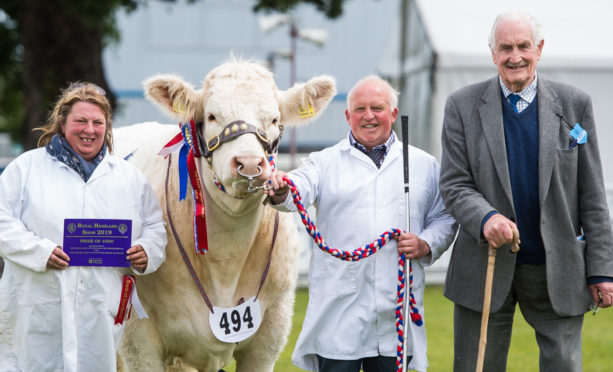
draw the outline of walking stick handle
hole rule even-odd
[[[510,252],[515,253],[519,251],[520,250],[519,243],[520,242],[515,242],[511,244]]]

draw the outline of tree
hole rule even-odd
[[[120,7],[132,12],[143,0],[0,0],[0,131],[7,131],[11,133],[13,140],[21,142],[26,150],[37,146],[38,136],[32,129],[45,123],[47,115],[61,88],[65,88],[70,81],[89,81],[103,87],[111,103],[115,108],[115,97],[108,87],[102,62],[102,53],[105,45],[119,37],[115,24],[115,13]],[[330,18],[335,18],[342,14],[343,0],[257,0],[253,11],[289,11],[301,3],[312,4]]]
[[[59,90],[74,81],[91,81],[105,89],[112,106],[115,102],[115,98],[108,88],[102,63],[102,53],[105,43],[117,35],[114,25],[114,12],[122,6],[132,11],[138,5],[132,0],[108,0],[104,1],[90,0],[73,1],[69,0],[3,0],[2,9],[11,21],[3,23],[3,30],[13,43],[11,53],[3,51],[2,55],[9,54],[13,75],[3,73],[0,79],[0,88],[11,89],[5,90],[0,95],[0,106],[4,108],[4,129],[10,129],[14,138],[21,141],[26,149],[35,148],[39,137],[32,129],[45,123],[49,109],[57,97]],[[21,118],[22,125],[12,127],[7,121],[16,121]]]
[[[6,12],[0,11],[0,131],[5,132],[10,132],[14,134],[21,125],[22,120],[21,113],[24,111],[21,109],[22,97],[21,85],[22,67],[22,52],[23,48],[20,47],[18,34],[16,30],[16,22],[9,18]]]

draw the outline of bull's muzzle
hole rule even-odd
[[[247,191],[251,193],[255,193],[256,191],[261,189],[268,190],[272,187],[266,182],[260,186],[254,186],[254,180],[261,175],[263,171],[261,166],[257,166],[257,173],[249,175],[242,172],[243,165],[239,164],[237,169],[237,173],[242,177],[247,178],[248,184]]]

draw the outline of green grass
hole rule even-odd
[[[451,371],[453,359],[453,303],[442,296],[442,286],[428,286],[425,291],[426,323],[428,338],[428,349],[429,371]],[[613,309],[603,309],[594,317],[590,313],[585,316],[583,331],[583,371],[600,372],[611,371],[610,363],[612,359],[611,354],[613,350]],[[513,332],[507,367],[507,372],[525,372],[538,371],[538,350],[533,331],[524,320],[519,310],[516,310]],[[292,330],[286,346],[274,368],[274,372],[297,372],[302,370],[292,365],[291,356],[295,344],[305,315],[308,298],[308,291],[304,288],[297,291]],[[234,362],[226,371],[233,372],[235,368]]]

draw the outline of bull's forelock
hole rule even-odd
[[[233,79],[245,81],[251,80],[262,81],[268,81],[274,84],[274,75],[269,69],[262,65],[251,60],[244,60],[232,58],[229,61],[211,70],[206,76],[203,84],[206,89],[207,82],[218,79]]]

